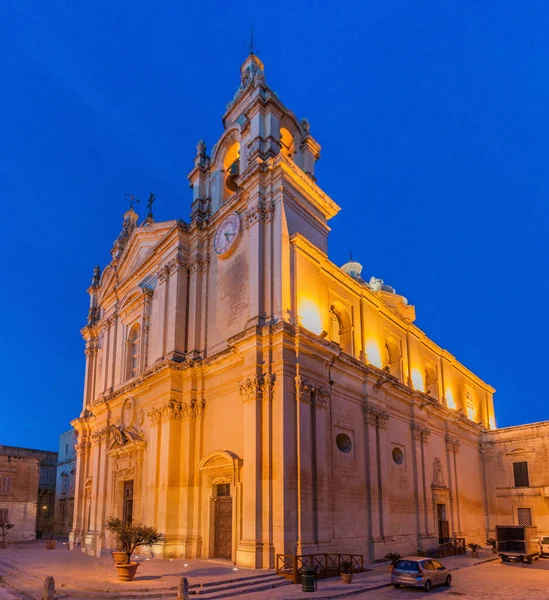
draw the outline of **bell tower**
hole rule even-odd
[[[312,136],[308,119],[298,120],[267,84],[263,63],[254,53],[250,53],[240,68],[240,84],[222,117],[223,133],[208,155],[204,141],[198,143],[194,167],[189,176],[193,197],[191,213],[192,229],[210,231],[208,242],[206,236],[196,235],[197,252],[210,255],[209,299],[206,347],[222,344],[223,332],[237,333],[251,323],[293,318],[288,277],[290,270],[289,238],[298,233],[323,252],[327,254],[328,222],[340,209],[318,186],[315,176],[315,164],[320,155],[320,146]],[[236,299],[230,282],[221,281],[228,272],[242,284]],[[230,225],[222,221],[232,212],[239,218]],[[211,305],[214,291],[212,285],[216,288],[215,297],[219,301],[216,306]],[[246,287],[249,293],[246,301],[239,296]],[[231,288],[224,303],[221,296]],[[232,316],[227,301],[235,308]]]

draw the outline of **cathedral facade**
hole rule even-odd
[[[77,433],[77,467],[71,544],[94,556],[114,544],[104,525],[109,515],[157,527],[164,537],[152,550],[157,557],[220,557],[244,566],[273,568],[276,554],[343,552],[362,554],[370,562],[393,550],[402,554],[430,548],[455,536],[483,542],[487,534],[487,490],[480,438],[495,427],[492,389],[414,326],[415,308],[379,278],[362,279],[360,264],[352,260],[339,268],[328,259],[329,221],[340,209],[317,184],[314,171],[320,150],[306,119],[298,120],[267,86],[261,61],[252,53],[241,67],[241,83],[223,118],[223,134],[210,153],[200,141],[189,178],[192,189],[191,221],[155,222],[151,214],[140,224],[132,207],[124,216],[122,230],[111,249],[112,260],[102,272],[96,267],[91,285],[88,321],[82,331],[86,344],[84,407],[73,425]]]

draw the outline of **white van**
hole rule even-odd
[[[540,538],[540,548],[541,556],[549,556],[549,536],[545,536]]]

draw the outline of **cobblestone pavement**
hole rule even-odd
[[[397,590],[390,586],[371,592],[365,592],[352,596],[353,600],[417,600],[429,598],[436,600],[545,600],[549,597],[549,560],[543,558],[532,565],[524,567],[520,564],[503,563],[499,560],[478,565],[474,567],[461,569],[453,573],[453,582],[450,588],[441,587],[435,588],[428,594],[420,590],[402,588]],[[285,597],[281,595],[280,600]]]
[[[111,556],[107,553],[99,559],[86,556],[79,551],[69,551],[60,542],[54,551],[46,551],[42,542],[10,545],[9,550],[0,552],[0,574],[7,573],[6,582],[11,585],[18,584],[22,590],[39,592],[44,576],[54,575],[58,592],[67,600],[77,596],[73,591],[95,592],[120,594],[135,593],[137,598],[140,594],[147,592],[148,600],[154,600],[156,591],[166,597],[176,596],[172,590],[181,576],[187,577],[190,584],[226,581],[232,579],[266,576],[266,571],[241,568],[228,563],[204,560],[182,559],[156,559],[138,555],[141,563],[136,579],[132,582],[124,583],[118,581]],[[353,584],[344,585],[339,577],[319,581],[317,591],[313,593],[302,592],[301,585],[287,585],[281,588],[257,591],[251,586],[246,594],[241,595],[242,600],[291,600],[301,598],[323,599],[348,597],[377,599],[386,598],[393,599],[417,598],[423,594],[415,590],[396,590],[389,587],[390,575],[387,564],[371,566],[369,571],[354,576]],[[457,584],[449,590],[434,590],[431,594],[463,595],[461,589],[472,577],[473,585],[465,588],[465,593],[474,593],[475,599],[480,591],[473,586],[478,585],[486,587],[487,583],[482,577],[477,581],[470,573],[485,572],[492,573],[491,564],[496,573],[513,573],[515,578],[522,573],[534,573],[533,578],[541,575],[544,581],[548,580],[549,560],[542,561],[524,569],[519,565],[503,565],[499,562],[481,563],[494,560],[494,555],[487,551],[482,551],[479,559],[474,559],[469,555],[441,559],[449,569],[457,569],[454,577]],[[0,586],[0,600],[12,600],[20,596],[1,596],[5,591]],[[228,590],[225,595],[216,596],[230,598],[236,595]],[[482,598],[488,598],[483,590]]]

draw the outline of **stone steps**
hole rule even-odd
[[[214,600],[233,597],[250,593],[268,590],[292,584],[287,580],[271,571],[263,574],[193,584],[189,584],[189,596],[202,600]],[[132,590],[117,589],[113,590],[86,588],[72,588],[68,586],[59,586],[56,591],[60,597],[75,598],[92,598],[96,600],[151,600],[176,597],[176,587],[137,588]],[[43,582],[43,577],[28,573],[10,561],[2,557],[0,561],[0,574],[9,585],[26,596],[30,600],[35,598],[39,600]]]

